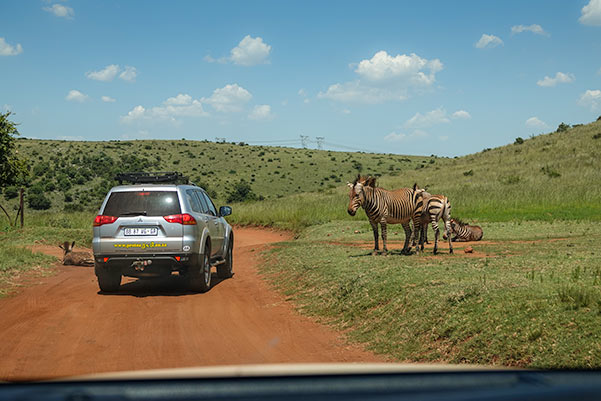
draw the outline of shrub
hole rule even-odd
[[[543,167],[542,166],[541,171],[546,175],[547,175],[552,178],[556,178],[561,176],[561,174],[550,166],[547,165]]]
[[[462,175],[467,176],[473,176],[473,170],[471,169],[462,173],[464,174]]]
[[[593,139],[600,139],[601,137],[601,132],[599,133],[598,133],[592,136]]]
[[[524,139],[520,137],[517,137],[515,140],[514,144],[516,144],[520,145],[524,143]]]
[[[34,193],[29,196],[28,197],[28,204],[30,208],[37,210],[46,210],[50,208],[51,206],[51,202],[48,198],[47,199],[43,193]]]
[[[251,185],[243,179],[236,183],[232,189],[227,195],[227,203],[238,202],[243,202],[247,201],[260,200],[265,199],[261,196],[257,196],[252,190]]]
[[[562,122],[563,123],[560,123],[558,127],[556,132],[558,132],[558,133],[567,131],[570,127],[569,125]]]
[[[16,198],[18,195],[19,189],[15,186],[9,186],[5,188],[4,192],[4,196],[6,200],[8,200]]]

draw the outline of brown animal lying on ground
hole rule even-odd
[[[65,265],[88,266],[94,266],[94,261],[93,256],[88,252],[73,252],[75,241],[70,244],[67,240],[63,244],[59,244],[59,247],[64,250],[63,263]]]
[[[478,241],[482,239],[483,235],[483,231],[480,226],[475,226],[467,224],[458,219],[451,219],[451,227],[452,233],[456,235],[451,241],[457,242]]]

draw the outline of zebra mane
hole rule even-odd
[[[467,223],[463,222],[461,219],[457,218],[453,218],[454,221],[461,226],[462,226],[462,227],[467,225]]]
[[[355,185],[360,181],[364,182],[364,186],[368,186],[374,188],[376,187],[376,177],[366,176],[361,176],[359,173],[353,183],[353,187]]]

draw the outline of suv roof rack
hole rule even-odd
[[[120,185],[124,182],[128,182],[133,184],[156,183],[188,184],[189,181],[188,177],[184,176],[180,173],[176,172],[133,172],[129,173],[120,173],[113,178],[118,181]]]

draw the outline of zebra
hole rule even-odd
[[[422,206],[421,193],[417,189],[417,184],[412,188],[403,188],[391,191],[376,187],[376,178],[358,175],[353,183],[347,183],[350,188],[349,197],[349,203],[347,211],[349,215],[354,216],[359,207],[363,207],[367,215],[373,230],[374,238],[374,254],[379,253],[378,222],[382,228],[383,253],[387,253],[387,224],[402,224],[406,235],[402,254],[410,254],[409,242],[420,228],[419,212]],[[411,231],[410,222],[413,221],[415,230]]]
[[[452,220],[450,216],[451,206],[450,202],[446,196],[442,195],[435,195],[423,196],[426,192],[421,189],[423,197],[422,201],[423,203],[420,215],[422,229],[420,233],[419,245],[423,251],[423,249],[427,231],[428,223],[431,222],[435,235],[434,249],[433,253],[436,254],[438,250],[438,240],[440,231],[438,225],[438,220],[443,219],[445,230],[444,239],[448,238],[449,246],[449,253],[454,253],[450,236],[451,230],[451,222]]]
[[[480,226],[475,226],[467,224],[458,219],[451,219],[451,225],[452,231],[456,236],[451,240],[457,242],[477,241],[481,240],[483,236],[483,231]]]

